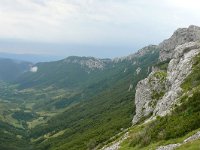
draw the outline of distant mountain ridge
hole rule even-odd
[[[0,58],[0,80],[13,81],[16,79],[21,75],[26,72],[28,72],[33,64],[29,62],[22,61],[9,59],[4,58]]]
[[[10,53],[0,52],[0,57],[3,58],[12,59],[14,60],[25,61],[33,63],[43,62],[47,62],[59,60],[65,57],[59,56],[52,56],[43,54],[39,55],[41,54],[18,54]]]

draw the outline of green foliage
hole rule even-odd
[[[165,71],[158,71],[154,73],[153,76],[162,81],[166,80],[167,74]]]
[[[67,149],[65,148],[74,149],[85,149],[89,146],[91,146],[91,139],[95,140],[95,146],[105,141],[114,135],[121,131],[120,128],[126,128],[131,125],[131,121],[133,112],[132,101],[134,98],[132,93],[128,92],[126,84],[120,84],[118,85],[114,85],[113,88],[107,90],[100,94],[93,97],[89,100],[83,104],[78,105],[69,110],[64,113],[53,118],[47,122],[49,126],[39,126],[33,129],[30,136],[37,137],[52,132],[56,130],[58,131],[60,130],[67,129],[63,135],[59,137],[48,141],[44,143],[44,147],[47,145],[51,144],[52,147],[60,147],[57,149]]]
[[[163,91],[157,91],[153,90],[151,97],[152,101],[148,104],[151,106],[155,107],[158,101],[159,100],[164,96],[165,92]]]
[[[11,104],[14,104],[13,109],[8,111],[4,117],[12,117],[21,123],[24,128],[25,128],[20,135],[29,139],[33,139],[34,149],[57,149],[80,150],[91,149],[96,146],[101,146],[102,143],[106,143],[109,139],[121,131],[121,129],[131,126],[131,122],[134,112],[134,106],[133,102],[134,98],[135,90],[128,91],[129,85],[132,84],[134,89],[139,80],[145,78],[148,74],[148,68],[157,62],[158,56],[158,52],[156,49],[153,54],[151,50],[145,55],[135,58],[132,60],[125,60],[117,62],[112,62],[106,66],[103,70],[89,70],[76,64],[69,64],[61,61],[46,63],[41,63],[37,64],[38,68],[38,73],[26,73],[18,80],[15,82],[20,86],[2,85],[2,93],[7,93],[0,95],[0,98],[8,100],[8,102],[2,101],[6,106],[11,107]],[[39,124],[30,129],[27,128],[26,124],[36,120]],[[137,75],[135,71],[139,67],[142,69],[139,76]],[[54,136],[61,132],[63,133],[58,136]],[[24,144],[30,144],[27,140]],[[133,64],[136,60],[137,64]],[[125,67],[127,71],[124,73]],[[6,113],[4,109],[2,113]],[[6,142],[10,142],[8,138]]]
[[[14,118],[18,120],[28,121],[32,120],[37,117],[37,115],[31,112],[17,111],[18,112],[14,112],[12,116]]]
[[[126,60],[116,63],[114,68],[110,68],[103,71],[103,76],[100,72],[99,74],[103,80],[100,82],[93,82],[88,88],[84,90],[84,93],[92,93],[89,97],[85,97],[84,103],[79,104],[61,114],[54,117],[48,121],[46,125],[42,125],[38,126],[31,130],[31,137],[36,138],[40,137],[45,134],[51,133],[52,134],[62,130],[66,130],[64,134],[58,137],[54,138],[50,138],[39,144],[41,148],[50,147],[50,149],[66,149],[73,150],[77,149],[82,150],[96,146],[107,141],[111,137],[122,131],[121,128],[126,128],[131,125],[131,121],[133,116],[134,108],[133,110],[134,91],[128,93],[128,86],[132,83],[134,89],[139,80],[146,78],[149,65],[153,65],[157,61],[158,53],[151,53],[151,52],[143,56],[132,61],[138,61],[138,65],[142,68],[140,77],[133,72],[139,67],[137,65],[133,66],[131,61]],[[127,72],[124,73],[124,68],[127,68]],[[89,92],[94,91],[96,92]]]
[[[155,66],[156,67],[162,70],[165,70],[166,71],[168,67],[168,65],[170,61],[170,59],[168,59],[168,60],[157,63]]]
[[[139,132],[133,135],[131,143],[130,142],[130,147],[134,147],[139,144],[142,146],[148,146],[146,145],[150,144],[151,141],[151,137],[150,136],[146,136],[146,134],[147,134],[145,130],[141,131],[143,132]]]
[[[29,140],[27,140],[27,136],[23,130],[21,129],[16,128],[10,125],[0,121],[0,149],[3,150],[32,150],[34,149],[32,144],[31,144]]]
[[[153,91],[151,98],[155,100],[158,100],[164,96],[164,92],[162,90],[161,92]]]
[[[196,56],[193,60],[193,70],[191,74],[189,75],[185,81],[181,86],[185,91],[187,91],[191,90],[200,85],[200,68],[199,70],[200,66],[200,54]]]
[[[200,55],[199,55],[193,59],[193,69],[191,74],[186,78],[184,82],[181,86],[183,89],[183,94],[180,98],[180,104],[176,104],[174,109],[171,114],[163,117],[157,117],[157,119],[144,125],[145,127],[139,130],[134,131],[130,131],[130,138],[124,141],[122,145],[122,149],[128,149],[132,150],[141,149],[155,149],[159,146],[162,145],[182,142],[182,141],[195,133],[200,127],[200,68]],[[199,140],[186,144],[184,144],[177,149],[199,149]],[[156,99],[163,95],[155,92],[152,96]],[[160,63],[157,67],[163,66]],[[184,50],[188,52],[188,49]]]

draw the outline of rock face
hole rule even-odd
[[[153,72],[145,79],[141,81],[137,84],[136,91],[135,100],[136,110],[136,114],[133,119],[133,124],[137,123],[140,119],[144,117],[148,117],[153,111],[155,109],[155,105],[157,102],[161,97],[165,91],[166,77],[166,73],[162,71],[156,71],[158,72]]]
[[[182,92],[181,85],[188,75],[191,73],[192,69],[192,64],[193,66],[192,60],[200,51],[200,46],[198,42],[190,42],[179,46],[175,49],[174,53],[170,62],[168,66],[167,74],[167,78],[168,90],[165,94],[161,100],[159,100],[154,111],[154,115],[157,116],[157,115],[162,116],[163,116],[170,112],[171,108],[172,108],[173,104],[175,104],[178,97],[181,96]]]
[[[159,56],[160,61],[164,61],[168,59],[171,59],[173,54],[173,50],[179,45],[181,45],[185,43],[200,40],[200,27],[199,27],[192,25],[188,27],[190,28],[181,28],[175,31],[173,35],[168,39],[163,41],[163,42],[158,45],[160,46],[158,46],[161,51],[160,52],[160,58]]]
[[[140,57],[146,55],[144,54],[151,52],[149,53],[153,53],[158,50],[158,46],[154,45],[150,45],[148,46],[147,46],[141,49],[137,52],[128,56],[124,57],[116,58],[113,59],[113,62],[117,62],[116,63],[120,61],[129,60],[129,61],[134,60],[134,58]],[[135,60],[133,63],[136,64]]]
[[[137,75],[140,73],[141,69],[139,66],[136,70]]]
[[[157,69],[152,69],[153,71],[147,78],[141,81],[137,84],[136,91],[135,100],[136,110],[136,114],[133,119],[133,124],[136,124],[140,119],[144,119],[151,116],[154,118],[156,116],[163,116],[169,113],[173,108],[174,104],[176,104],[178,99],[182,94],[181,85],[187,77],[192,71],[193,59],[196,55],[200,53],[200,42],[198,41],[200,38],[200,28],[195,26],[191,26],[188,28],[178,29],[171,38],[163,42],[158,46],[162,49],[160,52],[160,62],[170,59],[168,66],[167,71],[160,71]],[[193,40],[195,42],[189,42]]]
[[[109,59],[99,59],[92,57],[80,57],[72,56],[70,57],[69,57],[65,59],[64,60],[65,63],[79,64],[80,65],[83,67],[86,67],[93,70],[96,69],[104,69],[105,65],[110,62],[112,61]]]

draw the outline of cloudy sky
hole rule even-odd
[[[149,44],[157,44],[171,35],[176,28],[183,27],[187,27],[191,24],[198,25],[200,26],[200,13],[199,8],[200,4],[200,0],[0,0],[0,52],[17,53],[42,54],[63,56],[63,57],[71,55],[103,57],[114,57],[127,55]]]

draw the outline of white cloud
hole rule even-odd
[[[38,71],[38,67],[36,66],[33,67],[29,70],[34,73],[36,73]]]
[[[88,44],[97,45],[110,45],[108,44],[129,45],[133,44],[144,45],[159,42],[170,35],[176,28],[189,26],[191,24],[200,25],[200,12],[198,7],[200,4],[199,0],[121,0],[1,0],[0,7],[0,18],[1,22],[0,27],[0,39],[18,39],[30,41],[61,43]]]

